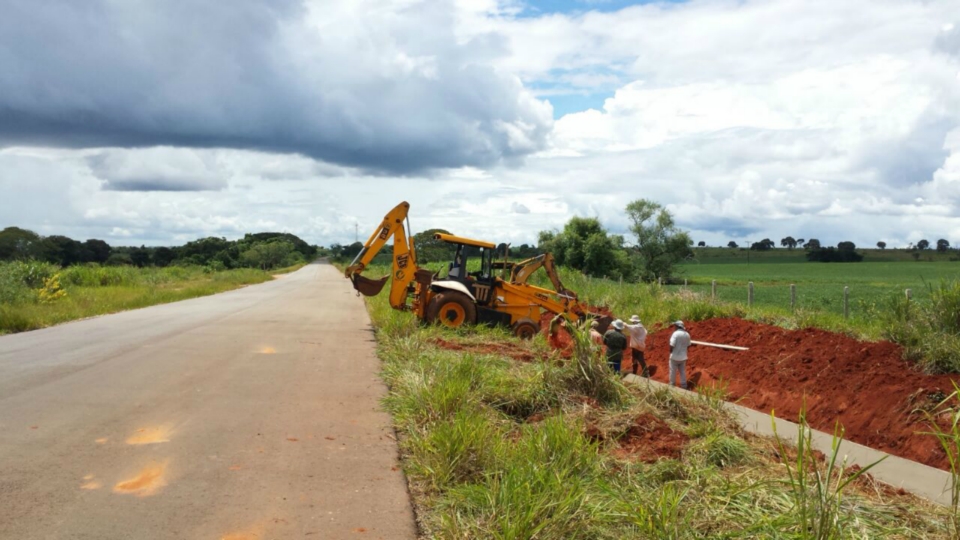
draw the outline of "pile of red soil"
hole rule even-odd
[[[650,414],[643,414],[637,418],[625,434],[617,442],[617,446],[610,452],[615,456],[625,459],[631,459],[651,463],[661,458],[679,459],[685,446],[690,439],[686,434],[674,430],[662,420]],[[587,435],[596,440],[602,440],[599,430],[588,428]]]
[[[520,361],[527,362],[533,361],[534,356],[531,352],[507,343],[497,343],[467,344],[445,340],[441,338],[435,338],[434,343],[440,347],[449,350],[459,351],[478,354],[489,354],[493,355],[506,356]]]
[[[648,414],[640,417],[636,422],[620,440],[620,448],[613,454],[624,454],[636,457],[642,461],[653,462],[661,458],[679,459],[683,450],[690,438],[685,434],[674,430],[661,420]]]
[[[709,320],[686,325],[693,340],[748,347],[749,351],[734,351],[695,345],[690,348],[687,372],[690,388],[715,385],[726,386],[729,400],[762,412],[774,411],[777,417],[797,422],[801,408],[806,406],[808,423],[816,429],[832,432],[837,421],[845,428],[845,438],[876,449],[942,469],[948,468],[946,457],[934,436],[917,433],[930,431],[923,414],[916,412],[919,407],[929,408],[953,391],[952,380],[960,380],[960,376],[926,375],[902,358],[902,348],[890,342],[861,342],[847,336],[816,329],[790,330],[733,318]],[[670,328],[652,334],[647,341],[646,359],[655,379],[667,383]]]

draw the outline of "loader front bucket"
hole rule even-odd
[[[353,274],[351,278],[354,288],[360,293],[366,296],[375,296],[380,293],[389,277],[390,276],[384,276],[383,278],[376,280],[366,278],[358,274]]]

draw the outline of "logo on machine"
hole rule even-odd
[[[403,269],[407,267],[409,259],[409,254],[402,254],[397,256],[396,261],[398,268]]]
[[[389,227],[384,226],[386,227],[383,227],[379,235],[379,239],[384,240],[386,240],[389,236]]]
[[[395,279],[399,280],[403,280],[405,277],[405,272],[402,270],[398,270],[395,274]]]

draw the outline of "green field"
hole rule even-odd
[[[762,263],[686,264],[681,266],[682,276],[688,280],[688,289],[709,296],[711,292],[711,280],[717,280],[717,296],[720,300],[746,304],[748,282],[754,282],[754,301],[756,305],[789,309],[791,305],[790,284],[796,284],[796,309],[819,310],[836,314],[843,314],[843,291],[845,286],[849,287],[849,311],[852,318],[868,314],[870,306],[888,301],[894,296],[901,297],[906,289],[911,289],[913,298],[921,302],[929,297],[929,285],[960,278],[960,262],[901,262],[813,263],[804,262],[774,263],[766,261]],[[681,286],[665,286],[669,290],[678,290]]]

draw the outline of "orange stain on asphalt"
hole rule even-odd
[[[293,437],[289,437],[285,440],[292,442],[298,442],[299,439]]]
[[[102,483],[98,481],[88,481],[80,486],[81,489],[88,490],[94,490],[102,488]]]
[[[134,434],[127,438],[126,443],[130,445],[142,445],[164,443],[168,442],[173,430],[171,424],[166,424],[160,426],[138,429]]]
[[[105,444],[108,440],[108,438],[104,437],[103,438],[99,438],[95,440],[95,443],[100,444]]]
[[[150,464],[142,470],[134,477],[118,483],[114,486],[113,491],[117,493],[132,494],[142,497],[148,496],[154,494],[157,490],[166,485],[164,474],[167,464],[167,462]]]
[[[275,348],[267,346],[261,348],[259,352],[262,354],[275,354],[276,352]]]
[[[237,471],[242,469],[243,467],[240,465],[232,465],[234,466],[230,466],[229,469],[231,471]]]

